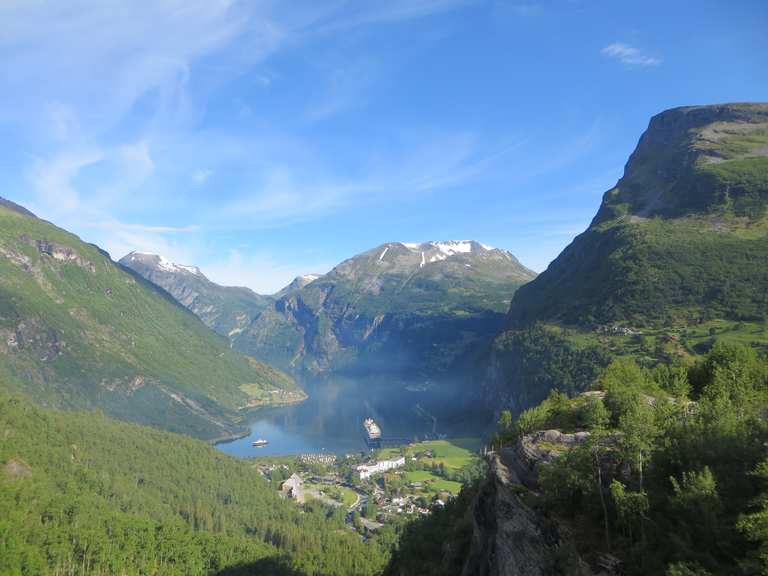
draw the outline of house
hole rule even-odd
[[[300,503],[304,503],[303,481],[299,475],[295,473],[281,484],[281,490],[284,494]]]
[[[401,456],[400,458],[392,460],[383,460],[374,464],[362,465],[357,466],[356,470],[361,480],[367,479],[374,474],[398,468],[405,465],[405,457]]]

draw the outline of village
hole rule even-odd
[[[471,481],[482,473],[484,465],[479,455],[480,439],[458,439],[454,440],[436,440],[339,456],[328,453],[313,453],[294,456],[255,458],[254,465],[281,495],[301,506],[309,502],[319,502],[344,514],[348,527],[364,535],[376,531],[386,524],[428,514],[436,507],[443,506],[460,492],[463,483]]]

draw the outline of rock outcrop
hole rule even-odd
[[[472,511],[473,531],[470,553],[463,570],[463,576],[548,576],[561,575],[586,576],[592,573],[580,560],[571,542],[567,531],[535,510],[525,502],[526,489],[518,483],[517,474],[506,465],[498,455],[492,454],[489,458],[489,473],[474,502]]]
[[[538,489],[539,471],[542,465],[550,464],[565,451],[583,443],[590,437],[590,433],[585,431],[573,433],[564,433],[558,430],[543,430],[526,435],[517,442],[514,447],[505,448],[500,451],[500,459],[512,474],[515,481],[532,490]]]

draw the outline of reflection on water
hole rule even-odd
[[[354,380],[335,377],[331,379],[312,381],[303,384],[310,398],[298,405],[260,410],[252,416],[250,436],[235,441],[219,444],[218,448],[227,453],[241,457],[294,454],[325,451],[335,453],[346,453],[364,450],[362,421],[367,417],[373,417],[381,425],[384,437],[422,438],[429,433],[470,435],[477,432],[470,423],[464,422],[459,426],[454,418],[443,417],[446,411],[437,404],[435,390],[410,392],[400,386],[373,378]],[[252,442],[260,438],[268,439],[269,445],[259,448],[252,447]],[[436,425],[432,416],[438,417]]]

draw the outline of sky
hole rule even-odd
[[[213,281],[272,294],[298,274],[325,272],[344,259],[386,242],[471,239],[511,251],[527,266],[539,272],[590,222],[604,193],[622,174],[623,166],[652,115],[674,106],[735,101],[768,101],[768,3],[763,0],[526,0],[153,0],[0,0],[0,194],[109,251],[115,260],[133,250],[163,254],[177,263],[198,265]]]

